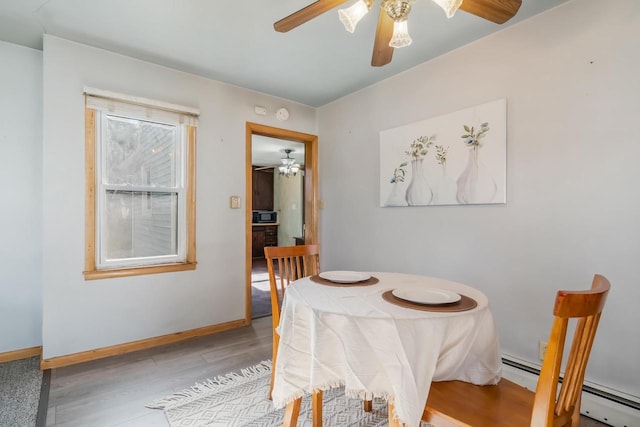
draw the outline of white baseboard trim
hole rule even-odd
[[[582,394],[581,414],[615,427],[640,427],[640,402],[633,396],[629,396],[611,389],[606,389],[602,387],[585,383],[585,389]],[[535,391],[540,367],[507,355],[503,355],[503,377],[512,381],[528,389]],[[615,399],[607,398],[607,396],[615,397]]]

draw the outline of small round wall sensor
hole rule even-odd
[[[278,109],[276,113],[276,116],[279,120],[284,121],[288,119],[289,117],[289,112],[286,108],[282,107],[283,108]]]

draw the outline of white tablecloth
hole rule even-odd
[[[275,379],[272,397],[275,407],[281,407],[305,393],[344,385],[347,396],[367,399],[382,397],[394,403],[397,418],[408,426],[418,426],[429,391],[431,381],[460,380],[478,384],[496,384],[501,376],[501,357],[493,319],[486,296],[478,290],[465,285],[437,278],[395,273],[371,273],[380,280],[376,285],[343,287],[322,285],[305,278],[291,284],[285,294],[279,328],[280,340],[275,368]],[[475,299],[478,304],[476,308],[462,312],[430,312],[401,307],[382,300],[383,291],[407,286],[428,287],[451,290]]]

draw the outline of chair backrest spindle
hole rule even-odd
[[[600,275],[595,274],[590,291],[558,291],[554,308],[554,320],[536,391],[531,426],[573,425],[579,418],[580,402],[586,367],[604,304],[610,288],[609,280]],[[559,394],[557,392],[565,342],[569,320],[576,318],[577,322]]]
[[[271,289],[272,316],[274,328],[278,325],[282,301],[287,287],[292,282],[304,277],[314,275],[319,273],[319,245],[315,244],[309,245],[286,246],[274,247],[264,247]]]

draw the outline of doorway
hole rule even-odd
[[[245,318],[247,325],[252,321],[252,297],[260,307],[256,306],[257,310],[265,311],[264,304],[270,304],[266,266],[259,246],[265,244],[265,237],[268,245],[274,245],[274,239],[278,239],[276,245],[283,246],[305,243],[316,243],[318,234],[317,223],[317,136],[248,122],[246,126],[246,288]],[[283,219],[289,218],[279,231],[279,225],[254,224],[253,219],[254,207],[263,208],[273,206],[273,197],[270,206],[262,197],[265,191],[258,191],[254,196],[254,186],[263,181],[268,183],[270,178],[274,184],[269,191],[274,191],[274,187],[280,187],[280,193],[274,194],[278,210]],[[299,175],[291,179],[278,177],[278,161],[285,156],[298,157],[297,163],[301,166]],[[295,200],[287,202],[278,200],[278,194],[289,196],[297,191],[286,190],[296,185],[300,186],[301,197],[299,205]],[[265,143],[271,152],[271,161],[263,159],[265,149],[253,149],[257,139],[257,144]],[[258,282],[256,287],[252,286],[252,282]],[[275,210],[271,209],[257,209],[263,211]],[[254,159],[261,164],[255,165]],[[270,314],[270,306],[266,311]]]

